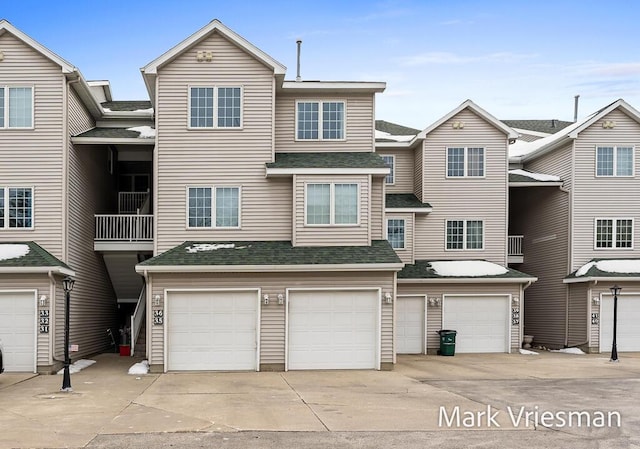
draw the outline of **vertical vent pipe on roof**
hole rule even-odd
[[[301,47],[302,40],[298,39],[296,42],[297,46],[297,72],[296,81],[299,82],[301,81],[300,67],[300,63]]]
[[[578,114],[579,99],[580,95],[575,95],[574,100],[574,123],[577,122]]]

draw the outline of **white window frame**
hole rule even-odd
[[[634,249],[635,229],[635,219],[631,217],[596,217],[594,220],[594,226],[593,230],[594,236],[594,250],[599,251],[608,251],[612,250],[619,251],[632,250]],[[616,236],[618,224],[617,222],[622,220],[631,221],[631,247],[620,247],[616,246],[617,242]],[[598,221],[602,221],[604,220],[608,220],[612,221],[612,247],[598,247]]]
[[[5,189],[3,190],[4,210],[4,225],[0,227],[0,230],[5,231],[16,231],[33,230],[35,227],[35,188],[32,186],[15,186],[0,186],[0,189]],[[27,227],[10,227],[9,224],[10,220],[9,209],[9,193],[10,189],[27,189],[31,191],[31,226]]]
[[[187,91],[188,99],[187,129],[192,130],[242,130],[244,126],[244,85],[235,85],[219,84],[199,85],[188,85]],[[218,126],[218,104],[219,96],[218,92],[220,88],[240,88],[240,125],[236,127],[222,126]],[[192,95],[191,91],[195,88],[213,88],[213,111],[212,111],[213,127],[204,126],[200,127],[191,125],[191,109]]]
[[[394,250],[403,250],[407,249],[406,243],[407,235],[407,219],[400,217],[387,217],[386,221],[385,232],[385,238],[390,244]],[[388,230],[389,230],[389,220],[402,221],[403,223],[403,229],[404,229],[402,245],[401,247],[394,247],[389,240]]]
[[[295,141],[304,142],[315,142],[319,141],[338,142],[346,141],[347,123],[347,104],[346,100],[340,99],[328,99],[324,100],[312,99],[300,99],[295,101],[294,122],[295,120],[294,139]],[[306,139],[298,138],[298,105],[301,103],[318,103],[318,139]],[[343,103],[343,108],[342,139],[334,139],[330,138],[326,139],[323,138],[323,109],[325,103]]]
[[[391,158],[392,160],[391,165],[391,169],[390,174],[386,175],[385,178],[385,185],[395,185],[396,157],[395,155],[384,154],[380,154],[380,157],[385,158]],[[391,177],[391,182],[389,182],[389,177]]]
[[[186,203],[185,211],[186,229],[191,230],[209,230],[213,229],[218,230],[234,230],[241,229],[242,225],[242,186],[236,185],[214,184],[216,185],[190,185],[186,186]],[[190,189],[195,189],[198,188],[207,188],[211,189],[211,226],[189,226],[189,193]],[[216,192],[216,188],[234,188],[238,189],[238,226],[216,226],[216,218],[217,210],[216,205],[217,201]]]
[[[466,219],[460,218],[445,219],[444,232],[444,245],[445,251],[485,251],[485,242],[486,234],[485,221],[482,219],[478,219],[470,218]],[[448,248],[448,237],[447,233],[448,227],[448,222],[452,221],[463,221],[463,248]],[[468,248],[467,243],[467,236],[468,222],[477,222],[476,221],[482,224],[482,248]]]
[[[635,177],[635,156],[636,150],[635,145],[598,145],[595,149],[595,158],[594,162],[595,176],[598,178],[631,178]],[[606,175],[598,174],[598,150],[601,148],[613,148],[613,175]],[[618,148],[631,148],[632,152],[632,166],[631,175],[618,175],[617,172],[618,166],[617,162],[618,156]]]
[[[482,179],[486,177],[486,146],[458,146],[452,145],[446,147],[445,175],[446,179]],[[450,175],[448,170],[449,166],[449,149],[463,149],[463,176],[456,176]],[[482,157],[483,171],[481,176],[475,175],[469,175],[469,149],[482,149],[483,151]]]
[[[0,129],[11,130],[27,130],[34,129],[35,125],[35,87],[32,85],[0,85],[0,89],[4,91],[4,115],[3,117],[4,121],[3,126],[0,126]],[[15,127],[9,126],[10,119],[9,110],[10,103],[9,100],[9,90],[13,88],[22,88],[31,90],[31,126],[21,127]]]
[[[361,187],[360,182],[346,181],[308,181],[304,183],[304,227],[356,227],[360,226],[360,215],[361,202],[360,198],[361,194]],[[318,224],[308,223],[307,212],[308,185],[324,185],[328,184],[330,187],[330,199],[329,210],[330,218],[328,224]],[[335,184],[346,185],[356,185],[356,223],[335,223]]]

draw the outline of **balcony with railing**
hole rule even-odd
[[[149,192],[118,192],[118,214],[95,214],[95,228],[94,249],[99,251],[112,250],[145,251],[152,251],[154,235],[153,228],[153,215],[149,214],[150,204],[149,206],[150,197]]]
[[[508,238],[508,264],[523,263],[524,261],[523,242],[524,236],[520,235],[509,235]]]

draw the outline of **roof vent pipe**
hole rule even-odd
[[[580,95],[575,95],[574,100],[574,122],[577,122],[578,115],[578,111],[579,99]]]
[[[301,81],[300,68],[300,64],[301,44],[302,42],[299,38],[296,42],[297,46],[297,72],[296,81],[299,82]]]

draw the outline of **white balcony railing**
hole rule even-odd
[[[508,256],[523,256],[523,235],[515,235],[513,236],[508,236]]]
[[[95,240],[100,241],[111,241],[144,242],[153,241],[153,215],[119,215],[95,215]]]
[[[145,202],[149,196],[149,192],[118,192],[118,210],[120,214],[133,214],[138,213],[143,206]]]

